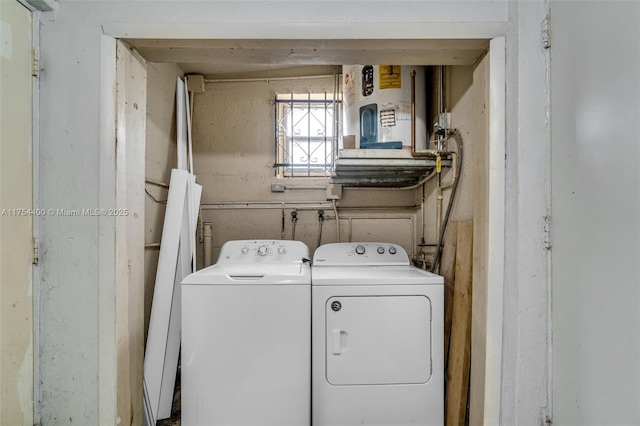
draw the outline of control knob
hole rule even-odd
[[[266,256],[268,252],[268,247],[266,246],[261,246],[257,248],[258,255],[262,256]]]
[[[380,254],[384,254],[385,251],[384,247],[380,246],[377,248],[377,252]]]
[[[395,247],[389,247],[388,252],[393,255],[396,254],[397,251]]]
[[[360,255],[364,254],[366,250],[364,246],[362,245],[357,245],[355,249],[355,252]]]

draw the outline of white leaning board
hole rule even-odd
[[[170,417],[180,346],[181,313],[180,283],[184,277],[191,273],[192,246],[191,241],[196,235],[190,235],[189,229],[195,229],[202,188],[194,182],[195,178],[185,170],[172,170],[163,230],[151,313],[145,353],[144,370],[145,406],[147,409],[147,417],[150,424],[154,425],[157,420]],[[193,195],[192,209],[188,203],[191,191]],[[193,192],[189,188],[189,180],[193,186]]]
[[[188,166],[187,159],[187,144],[188,136],[187,132],[188,126],[187,109],[188,101],[185,97],[185,93],[187,93],[186,85],[181,78],[177,78],[176,87],[176,109],[177,153],[177,168],[183,170],[187,170]]]

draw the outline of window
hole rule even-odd
[[[341,99],[335,98],[333,93],[323,93],[321,94],[278,94],[275,101],[276,113],[276,133],[275,137],[276,155],[276,172],[278,177],[312,177],[329,176],[333,161],[333,157],[341,131]]]

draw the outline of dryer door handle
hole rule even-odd
[[[333,337],[333,349],[332,351],[334,355],[340,355],[341,353],[341,330],[339,329],[333,329],[332,335]]]
[[[347,351],[348,341],[348,333],[335,327],[332,331],[332,351],[333,355],[341,355],[342,353]]]

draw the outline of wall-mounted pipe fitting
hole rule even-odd
[[[212,222],[204,222],[203,225],[203,266],[207,267],[212,265]]]
[[[296,225],[298,218],[298,212],[295,210],[291,212],[292,230],[292,240],[295,240],[295,235]]]

